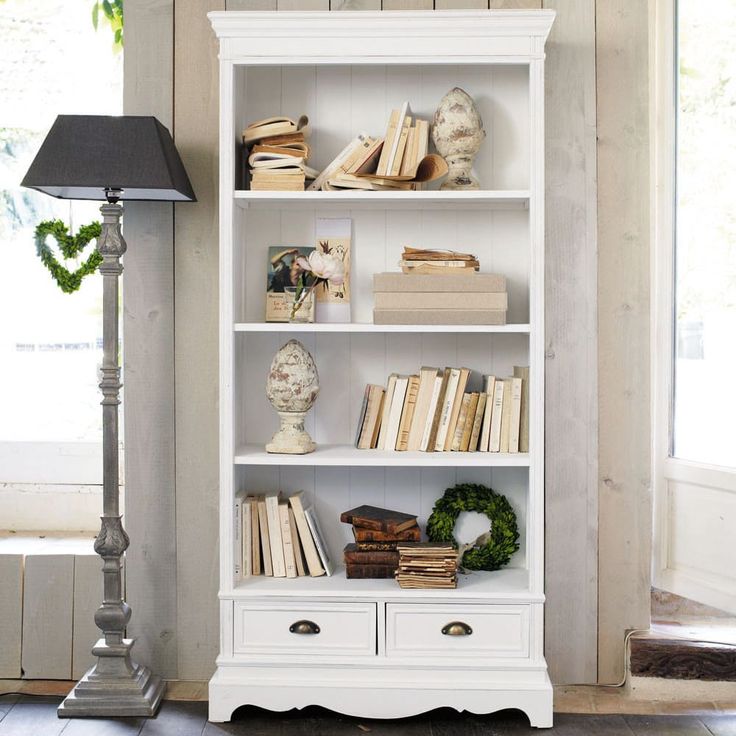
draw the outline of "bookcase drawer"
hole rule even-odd
[[[529,656],[529,605],[470,605],[388,604],[386,610],[386,656],[422,657],[429,656],[524,658]]]
[[[272,655],[313,654],[359,656],[375,656],[377,647],[377,604],[306,603],[302,604],[291,602],[287,604],[244,602],[235,602],[234,621],[234,654],[267,654]]]

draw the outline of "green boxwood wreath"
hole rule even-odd
[[[511,557],[519,548],[518,541],[519,537],[516,516],[507,498],[487,487],[479,484],[460,484],[447,489],[444,494],[436,503],[427,524],[427,534],[430,541],[437,543],[451,543],[457,548],[458,544],[454,537],[454,529],[459,514],[464,511],[473,511],[486,515],[491,522],[491,529],[487,543],[482,546],[469,548],[464,554],[461,565],[468,570],[497,570],[508,564]]]

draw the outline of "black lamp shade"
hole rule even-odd
[[[122,116],[60,115],[56,119],[22,182],[22,186],[32,188],[58,198],[85,200],[106,200],[106,190],[121,190],[120,199],[129,200],[196,201],[189,179],[168,130],[154,116]]]

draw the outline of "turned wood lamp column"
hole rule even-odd
[[[154,116],[58,116],[21,184],[60,198],[107,200],[100,208],[103,220],[97,247],[103,259],[99,269],[103,279],[103,358],[101,383],[103,418],[103,510],[100,531],[93,547],[103,560],[104,591],[102,604],[95,614],[95,623],[104,636],[91,648],[98,661],[76,685],[58,709],[59,716],[154,716],[165,689],[163,681],[148,668],[134,662],[130,655],[135,640],[125,638],[125,629],[131,617],[131,608],[123,598],[122,574],[123,556],[129,545],[119,508],[119,454],[118,450],[120,389],[118,300],[119,294],[119,277],[123,270],[121,259],[127,248],[121,229],[122,206],[118,200],[196,201],[191,185],[168,130]]]

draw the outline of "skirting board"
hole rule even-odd
[[[525,713],[533,727],[546,728],[552,727],[553,697],[552,687],[546,672],[526,683],[517,683],[513,689],[499,683],[498,687],[473,688],[464,686],[446,687],[448,680],[435,684],[427,682],[417,683],[416,687],[396,687],[393,683],[367,682],[340,684],[334,681],[322,681],[311,678],[307,687],[303,678],[295,679],[287,668],[234,668],[224,676],[222,667],[209,682],[209,721],[224,722],[230,720],[233,712],[241,705],[253,705],[274,711],[283,711],[317,705],[354,717],[390,719],[414,716],[443,706],[478,714],[485,714],[504,709],[517,709]],[[273,678],[278,679],[278,686],[274,686]]]

